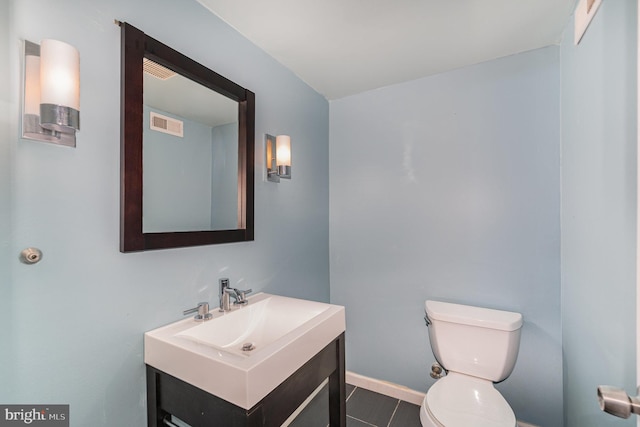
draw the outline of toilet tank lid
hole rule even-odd
[[[425,309],[429,319],[481,327],[506,331],[514,331],[522,327],[523,321],[523,316],[519,313],[478,307],[437,301],[427,300],[425,303]]]

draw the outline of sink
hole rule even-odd
[[[345,307],[335,305],[262,293],[248,297],[248,304],[224,313],[212,309],[213,319],[205,322],[197,322],[192,318],[184,319],[145,333],[145,363],[153,367],[245,409],[251,408],[322,349],[345,331]]]
[[[259,354],[261,350],[325,311],[329,310],[332,306],[311,301],[274,296],[266,296],[251,302],[249,305],[220,316],[214,321],[207,321],[177,334],[178,337],[182,337],[202,344],[211,346],[220,350],[245,357],[250,357]]]

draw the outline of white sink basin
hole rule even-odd
[[[246,306],[234,307],[232,311],[224,313],[212,309],[213,319],[205,322],[198,322],[188,318],[145,333],[145,363],[245,409],[250,409],[265,396],[338,336],[345,331],[345,307],[310,301],[260,293],[248,298],[249,302]],[[248,346],[251,350],[245,351]]]

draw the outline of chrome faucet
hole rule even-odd
[[[229,288],[229,278],[220,278],[219,281],[219,311],[221,312],[225,311],[229,311],[229,297],[225,290]]]
[[[183,315],[185,315],[197,312],[197,314],[193,317],[197,321],[204,321],[212,319],[212,315],[209,311],[209,304],[206,302],[199,302],[197,307],[193,308],[183,311]]]
[[[219,311],[222,312],[231,311],[231,305],[230,298],[233,297],[234,299],[233,305],[244,305],[248,303],[246,299],[246,295],[252,292],[252,289],[246,290],[240,290],[229,286],[229,278],[223,278],[219,280],[220,288],[220,306]]]

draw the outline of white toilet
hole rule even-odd
[[[518,313],[427,300],[425,303],[430,341],[433,353],[438,363],[448,371],[447,375],[439,380],[428,390],[420,411],[422,427],[517,427],[517,422],[512,409],[502,395],[495,389],[493,384],[504,380],[510,375],[515,365],[519,349],[522,315]]]

